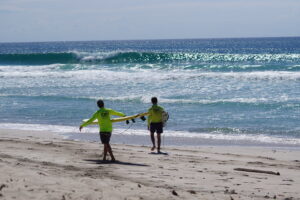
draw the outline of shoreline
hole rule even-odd
[[[260,143],[250,142],[246,140],[244,141],[235,141],[235,142],[228,140],[215,139],[197,138],[183,137],[165,136],[164,139],[162,135],[162,147],[186,147],[190,148],[207,147],[239,147],[256,148],[279,149],[286,149],[291,150],[300,151],[300,146],[298,145],[277,144],[269,143]],[[152,145],[151,143],[150,136],[144,135],[119,135],[113,134],[111,140],[112,144],[122,144],[136,146],[148,146]],[[75,134],[66,134],[68,135],[67,139],[78,141],[95,142],[99,142],[99,137],[98,133],[89,133],[89,137],[85,137],[85,139],[78,139],[78,134],[74,135]]]
[[[151,154],[149,146],[139,146],[119,144],[111,144],[118,163],[103,162],[101,160],[102,145],[98,142],[73,141],[60,138],[52,132],[6,130],[0,129],[0,168],[3,172],[0,177],[1,190],[0,195],[3,199],[57,199],[196,199],[287,199],[300,200],[300,163],[298,150],[265,148],[216,146],[182,147],[166,147],[161,150],[167,154]],[[238,171],[235,168],[243,168],[279,172],[279,175]]]
[[[165,145],[169,147],[174,146],[187,146],[191,147],[212,146],[222,146],[253,147],[276,148],[300,150],[300,138],[289,138],[278,136],[259,134],[255,135],[251,134],[233,134],[201,133],[197,133],[181,131],[175,131],[166,129],[162,135],[162,145]],[[80,133],[77,126],[52,125],[44,124],[17,124],[7,123],[2,126],[1,130],[34,131],[50,132],[58,137],[79,141],[99,142],[98,127],[87,127]],[[118,144],[126,144],[139,146],[142,145],[150,145],[149,132],[145,129],[126,129],[114,128],[112,135],[111,142]],[[14,128],[11,126],[17,126]]]

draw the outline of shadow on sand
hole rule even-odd
[[[105,161],[97,159],[98,160],[91,159],[87,159],[84,161],[92,162],[96,164],[116,164],[123,165],[134,166],[138,166],[145,167],[150,165],[136,163],[124,162],[116,160],[115,162],[107,161]]]
[[[168,153],[164,152],[158,152],[160,153],[156,152],[151,152],[148,154],[159,155],[170,155]]]

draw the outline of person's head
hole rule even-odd
[[[99,108],[103,108],[104,107],[104,103],[103,100],[99,99],[97,102],[97,104]]]
[[[157,98],[158,97],[152,97],[151,100],[152,104],[156,105],[158,101]]]

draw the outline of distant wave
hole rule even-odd
[[[119,63],[175,63],[181,62],[198,63],[240,63],[259,64],[263,63],[274,64],[279,64],[300,63],[300,54],[231,54],[209,53],[176,53],[154,52],[64,52],[62,53],[40,53],[18,54],[0,54],[0,64],[8,64],[29,65],[52,64],[59,63],[63,64],[90,63],[118,64]]]
[[[262,105],[269,104],[278,104],[290,102],[294,102],[293,105],[294,106],[300,107],[300,98],[293,98],[279,97],[276,99],[272,98],[240,98],[218,99],[202,99],[198,100],[184,99],[174,99],[162,97],[159,98],[161,103],[173,103],[178,104],[176,103],[187,104],[253,104],[257,105],[264,104]],[[126,96],[124,97],[109,97],[103,98],[104,100],[115,101],[125,101],[145,103],[149,103],[150,96]],[[97,100],[100,98],[98,97],[81,97],[79,98],[86,99],[90,99]]]
[[[160,103],[171,103],[179,104],[177,103],[186,104],[204,104],[202,105],[209,104],[242,104],[265,105],[270,104],[272,105],[277,103],[279,107],[283,102],[283,104],[290,103],[289,106],[292,107],[300,107],[300,98],[277,97],[277,99],[271,98],[239,98],[217,99],[202,99],[196,100],[186,99],[180,98],[182,99],[173,99],[164,97],[160,97]],[[77,96],[69,96],[47,95],[20,95],[4,94],[0,94],[0,97],[24,98],[46,99],[47,100],[51,99],[56,100],[72,100],[76,99],[85,101],[86,100],[97,100],[100,98],[104,100],[113,101],[126,102],[145,103],[149,103],[150,96],[131,96],[109,97],[96,97],[89,96],[91,97]]]

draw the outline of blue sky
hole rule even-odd
[[[83,0],[0,0],[0,42],[58,41],[97,40],[155,39],[205,38],[250,37],[300,36],[300,0]]]

